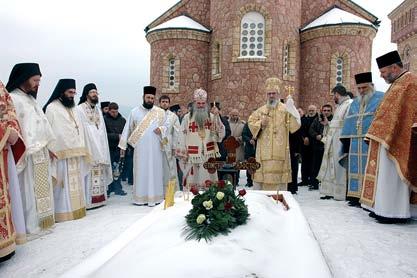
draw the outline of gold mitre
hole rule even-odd
[[[270,77],[272,78],[268,78],[265,83],[265,93],[272,92],[280,93],[280,89],[282,85],[282,81],[279,79],[275,77]]]

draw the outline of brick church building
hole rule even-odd
[[[412,72],[417,73],[417,0],[405,0],[388,15],[391,21],[391,41],[397,44],[398,48],[398,52],[400,53],[404,66],[406,69]]]
[[[333,102],[329,90],[339,83],[354,91],[354,74],[370,70],[371,66],[372,41],[376,34],[379,22],[376,16],[349,0],[181,0],[145,28],[146,37],[151,46],[151,84],[157,88],[158,95],[167,94],[171,97],[171,102],[185,105],[192,100],[192,93],[197,87],[208,90],[209,100],[220,102],[225,114],[233,108],[240,109],[242,117],[247,118],[252,110],[264,104],[266,100],[264,85],[266,79],[273,76],[277,77],[283,81],[281,97],[285,98],[290,91],[297,105],[305,108],[310,104],[322,105],[327,102]]]

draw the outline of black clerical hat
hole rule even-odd
[[[179,104],[174,104],[176,105],[172,105],[169,109],[171,110],[169,111],[176,112],[181,109]]]
[[[47,102],[43,108],[44,111],[46,111],[47,106],[52,102],[60,97],[66,90],[71,89],[76,89],[76,81],[73,79],[60,79],[57,84],[50,98]]]
[[[143,94],[150,94],[155,95],[156,93],[156,88],[152,86],[145,86],[143,89]]]
[[[30,78],[36,75],[42,75],[38,64],[36,63],[19,63],[14,66],[10,74],[8,82],[6,86],[6,89],[10,92],[17,88],[23,83]]]
[[[102,109],[109,106],[110,102],[108,101],[104,101],[100,103],[100,105],[101,109]]]
[[[392,65],[396,63],[401,62],[401,58],[398,52],[399,51],[394,51],[387,53],[375,59],[378,65],[379,70],[380,69],[384,67]]]
[[[97,88],[95,84],[94,83],[90,83],[84,86],[82,96],[80,98],[79,104],[83,103],[87,100],[87,96],[89,92],[90,91],[94,89],[97,90]]]
[[[370,72],[363,72],[365,73],[360,73],[355,75],[355,78],[356,84],[368,83],[372,83],[372,73]]]

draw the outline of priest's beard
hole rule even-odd
[[[144,100],[143,105],[143,107],[147,109],[152,109],[154,104],[151,102],[145,102]]]
[[[99,100],[98,101],[98,97],[87,97],[88,100],[91,104],[96,105],[97,104]]]
[[[30,91],[26,93],[31,96],[35,99],[37,98],[37,91]]]
[[[204,124],[208,118],[209,116],[209,111],[207,106],[203,108],[197,108],[195,103],[194,105],[193,103],[193,111],[194,119],[197,124],[200,127],[198,128],[203,128]]]
[[[71,108],[75,106],[74,97],[67,97],[64,95],[63,94],[60,98],[61,103],[66,107],[69,108]]]
[[[267,103],[267,107],[270,108],[275,108],[277,106],[278,102],[278,100],[274,99],[270,100],[268,100]]]
[[[370,98],[373,96],[374,92],[375,91],[372,91],[367,93],[363,96],[359,94],[358,97],[357,95],[360,104],[366,106],[369,102]]]

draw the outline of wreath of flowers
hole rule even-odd
[[[247,222],[249,215],[247,206],[243,197],[246,193],[245,189],[240,189],[236,195],[233,189],[233,185],[228,181],[221,180],[215,183],[208,180],[205,182],[207,190],[200,194],[199,190],[195,187],[191,187],[190,191],[194,196],[191,202],[193,207],[185,218],[187,224],[184,230],[186,236],[186,240],[195,239],[199,241],[203,239],[207,242],[211,240],[216,236],[220,234],[227,235],[234,228]]]

